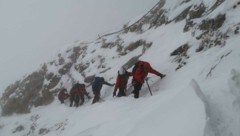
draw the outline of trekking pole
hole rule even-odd
[[[148,79],[150,78],[145,78],[145,80],[147,84],[149,91],[152,97],[152,92],[148,83]]]

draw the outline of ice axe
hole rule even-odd
[[[145,80],[147,84],[149,91],[152,97],[152,92],[150,87],[148,83],[148,81],[149,77],[145,78]]]

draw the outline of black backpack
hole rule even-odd
[[[137,64],[136,62],[132,70],[132,73],[135,73],[138,68],[140,68],[142,73],[143,71],[144,73],[144,69],[143,64],[146,63],[142,61],[138,61]]]

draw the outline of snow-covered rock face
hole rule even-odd
[[[56,58],[42,65],[39,70],[23,78],[7,88],[1,99],[2,115],[10,115],[14,113],[21,113],[32,112],[23,116],[24,118],[11,124],[6,123],[0,124],[0,131],[4,129],[4,134],[41,135],[95,135],[99,136],[114,135],[124,135],[139,136],[144,135],[193,136],[239,136],[240,118],[240,84],[240,61],[240,49],[237,45],[240,41],[239,35],[240,21],[238,17],[240,12],[240,2],[232,0],[228,1],[222,0],[162,0],[141,18],[134,19],[124,26],[122,30],[101,36],[96,40],[88,43],[76,42],[61,51]],[[119,69],[122,65],[129,70],[138,59],[149,61],[154,68],[167,75],[163,80],[150,76],[149,84],[154,94],[153,98],[148,96],[148,88],[143,86],[140,96],[145,99],[133,100],[129,97],[118,99],[111,99],[113,88],[107,87],[102,88],[102,97],[107,100],[102,103],[90,106],[90,101],[77,110],[61,105],[54,99],[60,88],[70,89],[74,83],[78,82],[87,84],[87,91],[91,93],[90,84],[94,75],[100,75],[110,82],[114,82]],[[50,116],[45,113],[47,108],[60,112],[60,114]],[[32,107],[51,104],[45,107],[34,108]],[[6,117],[5,122],[13,120]],[[194,89],[190,88],[190,82]],[[131,91],[131,85],[127,91]],[[116,134],[119,129],[123,130]],[[46,121],[50,121],[46,126]]]

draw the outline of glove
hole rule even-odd
[[[113,92],[113,97],[117,96],[116,95],[116,91]]]
[[[162,79],[167,75],[164,74],[159,74],[160,78]]]
[[[90,99],[91,99],[91,96],[87,95],[87,98]]]

